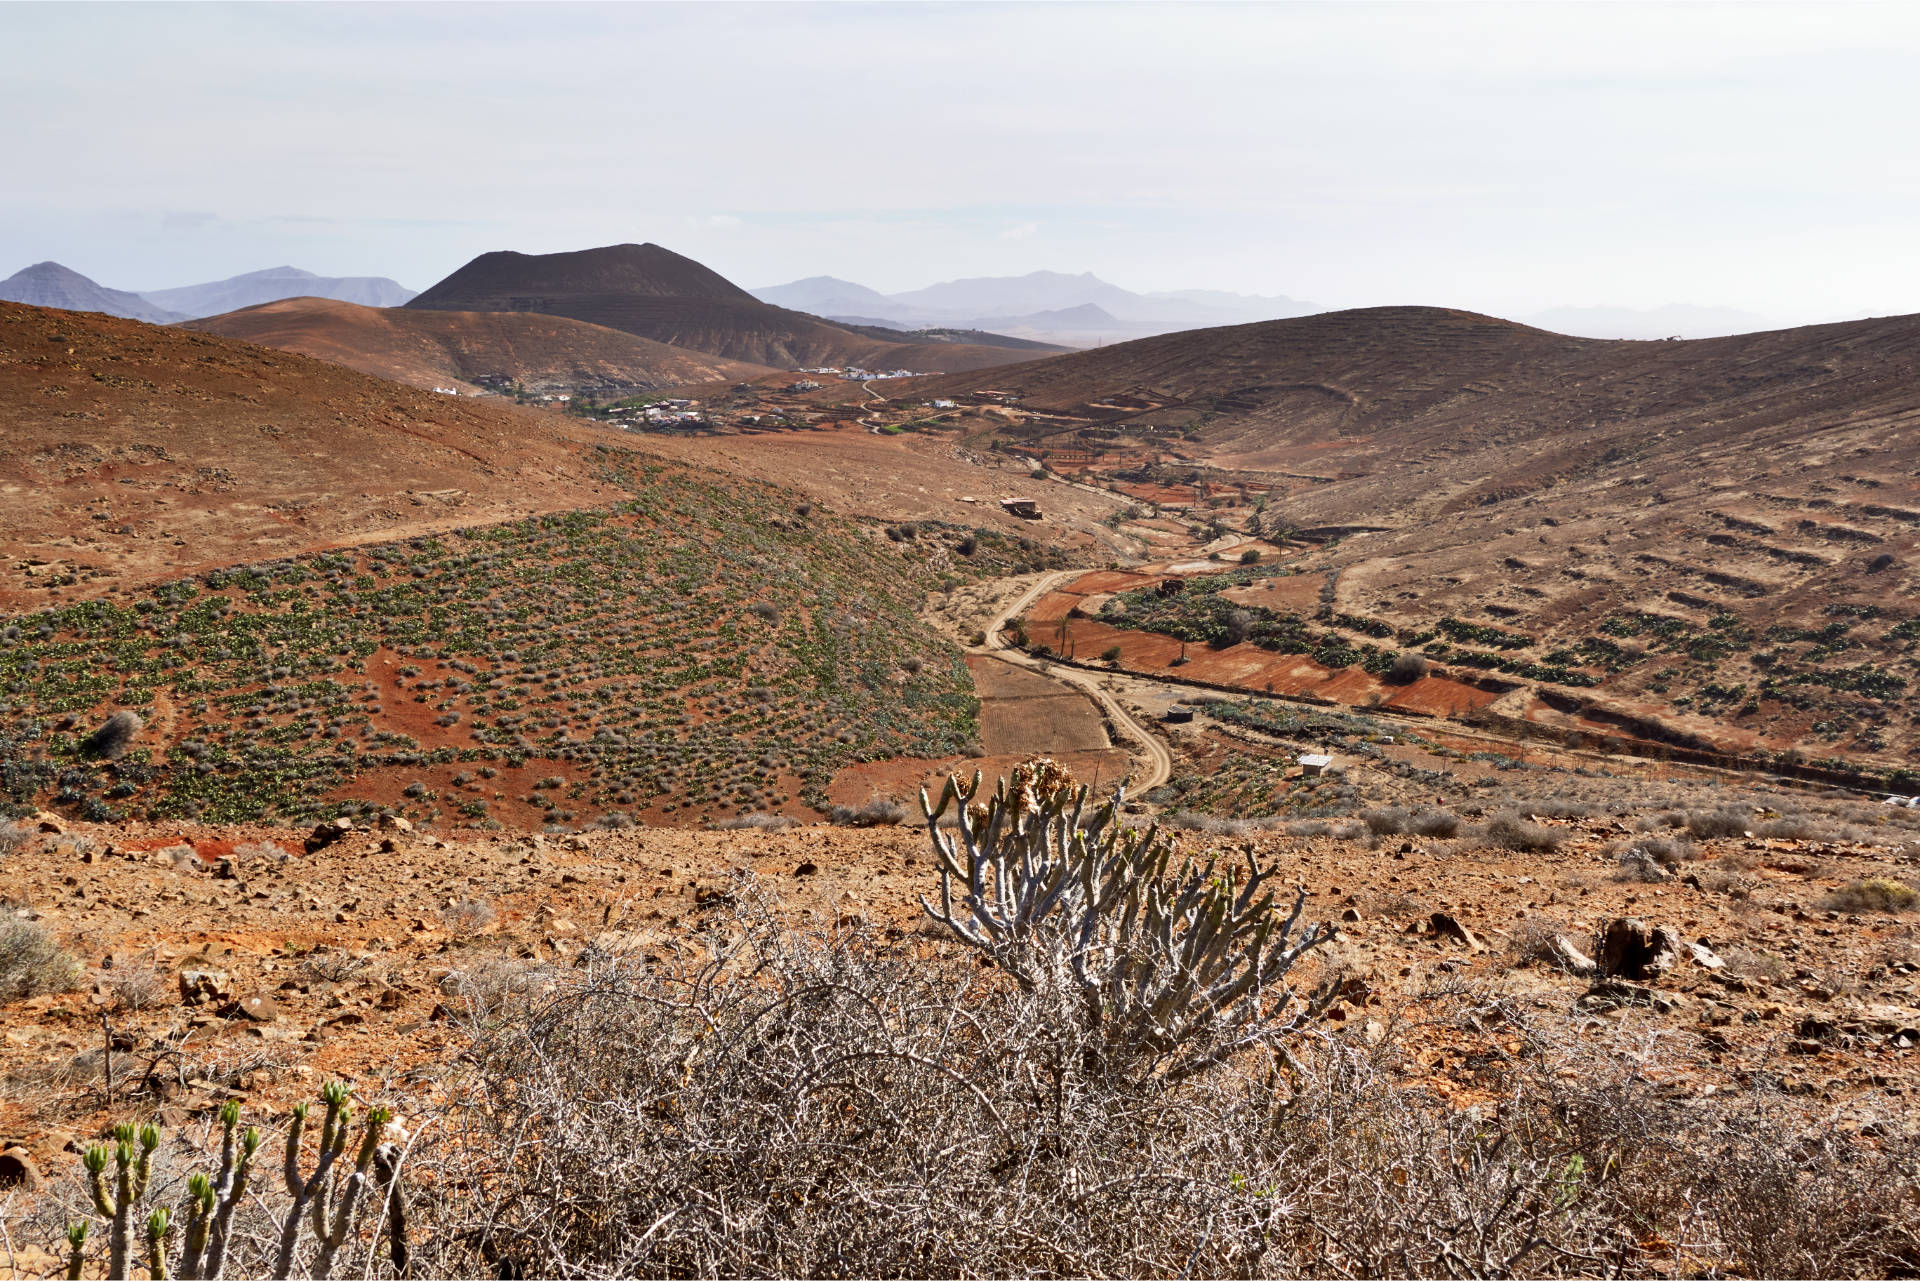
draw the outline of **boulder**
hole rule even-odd
[[[37,1192],[41,1183],[41,1176],[28,1151],[21,1146],[10,1146],[0,1151],[0,1192],[17,1190],[28,1193]]]
[[[1579,946],[1565,935],[1554,935],[1545,946],[1546,954],[1553,964],[1570,973],[1584,977],[1589,977],[1597,973],[1599,967],[1595,960],[1584,953]]]
[[[1482,950],[1483,946],[1470,929],[1456,918],[1447,913],[1435,911],[1430,918],[1430,925],[1434,935],[1454,941],[1474,951]]]
[[[1622,918],[1611,921],[1601,933],[1598,964],[1601,973],[1609,976],[1644,981],[1654,979],[1670,968],[1678,958],[1681,948],[1680,940],[1673,932],[1663,927],[1652,927],[1640,918]]]
[[[269,994],[262,992],[255,992],[242,997],[236,1004],[235,1012],[240,1017],[255,1023],[265,1023],[274,1021],[278,1016],[277,1004]]]
[[[1686,945],[1692,960],[1701,967],[1711,971],[1717,971],[1725,968],[1726,962],[1703,943],[1693,942]]]
[[[355,830],[352,820],[343,817],[317,825],[305,840],[304,847],[306,852],[311,854],[341,840]]]

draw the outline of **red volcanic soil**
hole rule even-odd
[[[320,298],[293,298],[189,322],[185,327],[312,356],[380,377],[427,388],[466,383],[487,375],[504,375],[533,389],[599,387],[640,391],[713,381],[734,382],[771,375],[766,366],[724,359],[596,325],[532,312],[467,312],[374,308]]]
[[[1203,685],[1436,716],[1460,716],[1495,703],[1500,695],[1435,674],[1406,685],[1390,685],[1358,667],[1332,670],[1302,655],[1276,653],[1245,642],[1224,648],[1185,643],[1157,633],[1114,627],[1090,617],[1071,617],[1075,609],[1085,610],[1089,596],[1133,589],[1160,580],[1164,575],[1108,571],[1086,574],[1035,602],[1024,616],[1029,638],[1079,662],[1088,662],[1116,645],[1121,652],[1115,670]],[[1317,582],[1311,578],[1271,580]]]
[[[1288,612],[1309,615],[1317,608],[1325,580],[1322,574],[1295,574],[1261,579],[1246,585],[1222,590],[1221,596],[1238,604],[1257,606],[1284,613]]]
[[[1130,773],[1130,752],[1112,745],[1100,710],[1081,691],[1027,669],[984,654],[967,657],[981,703],[980,724],[983,754],[928,760],[902,759],[857,764],[842,770],[828,790],[835,803],[857,806],[877,796],[906,801],[911,815],[918,791],[923,787],[936,796],[950,774],[968,780],[977,770],[990,779],[1007,774],[1014,765],[1037,754],[1052,757],[1085,781],[1117,780]]]

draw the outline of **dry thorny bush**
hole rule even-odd
[[[602,955],[546,997],[473,1026],[473,1043],[451,1075],[428,1154],[440,1192],[416,1207],[420,1256],[441,1271],[525,1275],[1319,1274],[1324,1275],[1882,1274],[1920,1267],[1920,1157],[1910,1136],[1849,1137],[1811,1104],[1761,1092],[1734,1103],[1687,1098],[1658,1084],[1656,1045],[1583,1037],[1462,989],[1417,999],[1380,1045],[1316,1033],[1253,1049],[1186,1081],[1112,1070],[1064,992],[1026,989],[950,947],[787,932],[743,886],[733,929],[665,962]],[[1404,1046],[1495,1021],[1510,1049],[1478,1057],[1470,1075],[1481,1103],[1460,1108],[1423,1089]]]
[[[1893,1111],[1874,1126],[1848,1130],[1816,1103],[1757,1087],[1731,1100],[1675,1089],[1659,1038],[1527,1011],[1454,977],[1372,1020],[1374,1035],[1348,1035],[1299,1016],[1350,977],[1322,952],[1317,996],[1263,983],[1244,999],[1272,1008],[1192,1024],[1193,1039],[1121,1043],[1075,965],[1006,965],[994,952],[916,933],[889,941],[860,926],[822,934],[791,929],[748,876],[708,932],[648,953],[590,946],[574,966],[468,976],[442,986],[464,1006],[465,1045],[420,1087],[392,1095],[414,1137],[398,1152],[408,1225],[368,1212],[342,1238],[340,1275],[1032,1275],[1876,1275],[1920,1270],[1920,1146]],[[261,1271],[292,1202],[266,1177],[237,1220],[234,1272]],[[60,1184],[10,1235],[57,1253],[64,1221],[83,1207],[77,1180]],[[177,1197],[190,1163],[166,1148],[156,1172],[155,1197]],[[1457,1051],[1442,1093],[1426,1052]]]
[[[469,1008],[466,1047],[408,1107],[415,1140],[404,1165],[414,1274],[499,1276],[1108,1274],[1517,1275],[1882,1275],[1920,1268],[1920,1149],[1888,1127],[1851,1135],[1810,1102],[1760,1091],[1734,1102],[1691,1098],[1661,1086],[1658,1043],[1617,1032],[1586,1036],[1465,985],[1420,994],[1395,1013],[1381,1042],[1315,1031],[1251,1048],[1188,1080],[1114,1069],[1069,991],[1024,988],[968,951],[916,937],[892,944],[862,930],[813,935],[787,929],[748,881],[735,888],[736,916],[664,958],[590,950],[582,967]],[[279,1141],[270,1134],[256,1193],[239,1212],[231,1273],[264,1269],[289,1202],[272,1174]],[[1500,1036],[1455,1075],[1478,1102],[1469,1108],[1425,1088],[1413,1049],[1493,1026]],[[62,1183],[10,1235],[60,1254],[59,1231],[82,1206],[77,1179]],[[383,1215],[365,1212],[337,1264],[339,1274],[394,1275]],[[176,1197],[193,1163],[179,1145],[161,1149],[154,1203]]]

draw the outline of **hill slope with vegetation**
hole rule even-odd
[[[116,601],[86,601],[0,620],[1,802],[22,813],[44,803],[100,821],[115,815],[297,821],[382,807],[464,823],[700,822],[748,811],[808,813],[837,769],[853,760],[959,754],[974,740],[976,700],[961,655],[915,619],[924,588],[911,563],[887,542],[833,516],[795,513],[785,492],[609,449],[597,462],[631,497],[607,506],[207,573],[157,584]],[[90,734],[114,711],[134,712],[142,729],[107,748]]]
[[[1909,768],[1920,741],[1908,694],[1920,677],[1920,317],[1897,317],[1696,341],[1636,342],[1568,338],[1487,317],[1428,308],[1383,308],[1170,335],[977,375],[918,382],[912,397],[1001,389],[1041,417],[999,431],[1002,445],[1072,453],[1074,465],[1158,499],[1202,490],[1187,514],[1312,549],[1286,567],[1324,580],[1315,617],[1361,644],[1383,637],[1449,664],[1551,685],[1541,704],[1510,709],[1559,733],[1631,734],[1738,754],[1847,759],[1884,773]],[[1258,615],[1257,595],[1235,603]]]

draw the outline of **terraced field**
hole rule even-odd
[[[971,682],[959,652],[915,619],[932,568],[931,535],[902,540],[794,505],[788,493],[604,448],[599,472],[633,496],[615,505],[210,573],[156,585],[120,601],[89,601],[5,619],[0,662],[0,800],[18,811],[49,802],[100,821],[113,815],[300,820],[381,806],[473,824],[608,821],[698,822],[744,811],[806,811],[846,762],[897,756],[946,756],[966,750],[978,737]],[[100,759],[85,737],[113,709],[133,709],[148,727],[118,759]]]
[[[1384,308],[1154,338],[994,372],[991,387],[1032,417],[998,431],[1004,445],[1117,450],[1110,474],[1179,482],[1159,499],[1188,519],[1311,548],[1288,562],[1298,577],[1247,582],[1161,611],[1140,628],[1212,646],[1236,607],[1250,613],[1261,643],[1329,659],[1352,676],[1392,647],[1417,649],[1503,699],[1497,709],[1515,730],[1621,739],[1774,764],[1857,769],[1911,792],[1920,733],[1909,696],[1919,678],[1920,574],[1920,317],[1896,317],[1684,343],[1578,340],[1455,311]],[[913,396],[979,394],[987,379],[946,377],[913,386]],[[1324,692],[1342,702],[1388,693],[1357,677]]]

